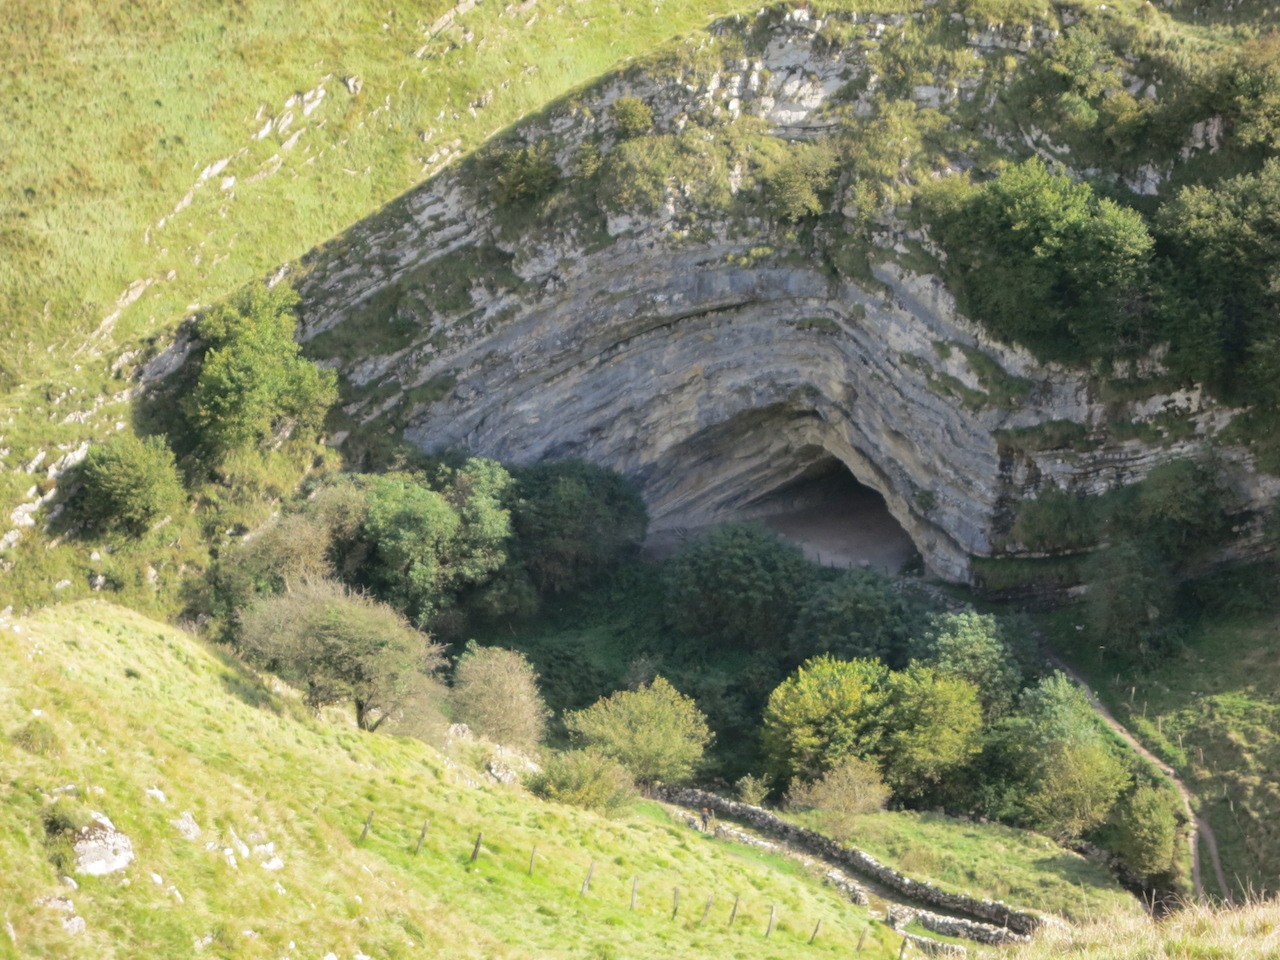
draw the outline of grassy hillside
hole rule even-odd
[[[1275,825],[1280,814],[1280,791],[1273,775],[1280,761],[1280,709],[1276,692],[1280,687],[1280,616],[1273,599],[1261,599],[1256,576],[1249,575],[1251,583],[1219,584],[1229,608],[1219,606],[1188,625],[1183,644],[1171,658],[1145,670],[1101,658],[1086,633],[1075,630],[1080,611],[1066,610],[1050,620],[1058,646],[1072,653],[1072,662],[1088,679],[1108,708],[1154,752],[1175,768],[1196,795],[1216,834],[1233,896],[1276,892],[1275,866],[1280,855],[1280,833]]]
[[[1156,924],[1141,918],[1099,921],[1080,930],[1051,931],[1034,944],[1001,954],[1009,960],[1038,960],[1067,957],[1083,960],[1147,960],[1151,958],[1176,958],[1180,960],[1208,960],[1212,958],[1230,958],[1234,960],[1266,960],[1275,956],[1280,943],[1280,905],[1273,901],[1253,904],[1240,909],[1220,911],[1204,907],[1189,907]]]
[[[192,637],[116,607],[85,603],[53,609],[0,630],[0,653],[11,666],[0,711],[4,783],[0,861],[6,877],[0,909],[14,936],[0,936],[0,957],[181,956],[210,934],[209,956],[279,957],[295,945],[298,956],[419,956],[424,943],[438,956],[508,957],[781,956],[845,955],[868,927],[868,956],[896,954],[898,937],[792,864],[705,839],[652,805],[619,822],[534,800],[516,787],[466,785],[481,778],[416,741],[360,733],[344,721],[311,719],[288,694],[271,692]],[[77,891],[60,884],[42,824],[56,790],[71,813],[99,810],[132,839],[137,858],[123,873],[80,878]],[[88,928],[76,936],[63,932],[64,913],[40,900],[66,895]],[[187,841],[170,822],[190,812],[202,835]],[[768,941],[763,937],[770,906],[777,906],[779,923]],[[431,825],[419,856],[411,851],[424,819]],[[640,877],[637,910],[627,909],[632,876]],[[30,735],[41,720],[53,731],[54,743]],[[737,923],[726,928],[733,895],[742,895]],[[364,845],[355,844],[368,812],[376,814]],[[467,863],[479,831],[485,836],[478,864]],[[673,887],[681,889],[681,917],[671,922]],[[588,896],[578,892],[591,862],[596,864]],[[697,922],[711,894],[716,898],[705,927]],[[812,948],[804,945],[819,918],[823,929]],[[539,848],[533,877],[526,875],[534,844]]]

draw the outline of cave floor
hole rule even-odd
[[[808,484],[801,495],[764,503],[738,517],[726,517],[725,522],[740,520],[760,523],[802,548],[809,559],[824,566],[843,568],[872,568],[891,575],[897,575],[917,552],[911,539],[889,512],[881,496],[873,490],[849,480]],[[676,528],[666,527],[651,532],[645,544],[644,554],[653,559],[664,559],[676,552],[684,541],[697,538],[719,524]]]

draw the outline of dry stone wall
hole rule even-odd
[[[929,928],[940,932],[992,944],[1022,942],[1047,921],[1043,916],[996,901],[950,892],[926,882],[914,880],[886,865],[864,851],[841,844],[812,830],[790,823],[759,807],[732,801],[709,792],[691,788],[662,788],[657,795],[665,801],[696,809],[707,808],[720,815],[739,821],[829,862],[845,867],[862,876],[895,891],[912,901],[984,921],[976,923],[957,917],[944,917],[924,911],[918,912],[924,924],[924,914],[946,929]]]

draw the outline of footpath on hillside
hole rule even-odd
[[[1060,670],[1080,688],[1091,706],[1115,734],[1171,781],[1180,795],[1188,821],[1192,827],[1189,840],[1191,848],[1194,890],[1197,897],[1203,900],[1205,896],[1200,849],[1201,839],[1205,844],[1219,889],[1228,903],[1234,902],[1223,868],[1215,835],[1207,819],[1197,813],[1193,805],[1193,795],[1172,767],[1160,759],[1143,745],[1125,726],[1121,724],[1101,701],[1079,673],[1058,657],[1051,653],[1046,655],[1051,665]]]

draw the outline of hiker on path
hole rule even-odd
[[[702,832],[708,832],[711,815],[709,810],[707,807],[703,807],[701,813]]]

